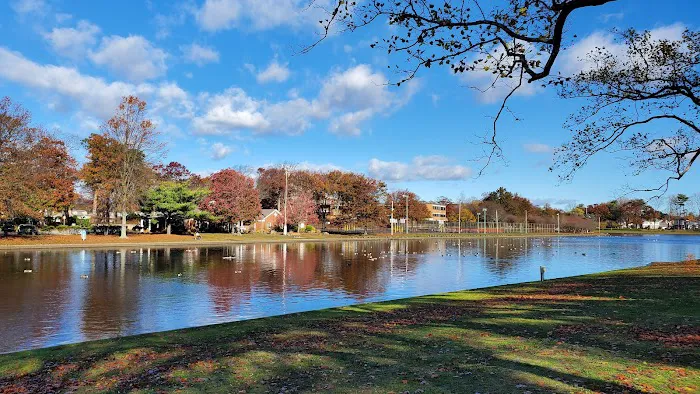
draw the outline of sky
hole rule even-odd
[[[480,177],[483,138],[498,108],[499,89],[484,94],[475,89],[486,82],[479,74],[453,75],[446,69],[423,70],[409,83],[393,86],[402,77],[386,67],[404,63],[404,57],[369,47],[374,38],[390,35],[392,27],[382,22],[352,33],[334,34],[307,53],[300,51],[318,38],[319,8],[307,8],[308,0],[126,0],[115,2],[76,0],[2,0],[0,10],[0,96],[8,96],[32,112],[35,121],[72,142],[73,153],[80,162],[86,155],[77,141],[99,130],[100,124],[112,115],[121,97],[132,93],[147,101],[152,116],[169,148],[162,161],[179,161],[194,172],[205,175],[227,167],[248,166],[255,168],[283,162],[314,170],[340,169],[360,172],[386,181],[390,190],[409,188],[427,201],[442,196],[478,197],[501,186],[543,204],[565,207],[614,199],[631,188],[657,186],[664,178],[657,172],[635,176],[624,158],[602,153],[569,182],[559,182],[558,173],[549,171],[555,148],[571,138],[563,126],[568,116],[580,109],[581,102],[560,99],[553,90],[529,86],[511,100],[510,108],[519,120],[506,115],[498,129],[505,160],[491,164]],[[574,71],[580,68],[580,56],[598,45],[612,45],[611,30],[634,27],[674,38],[685,28],[696,29],[700,6],[695,0],[670,0],[662,3],[633,0],[620,0],[607,5],[579,11],[571,17],[566,30],[577,38],[558,60],[558,71]],[[694,193],[700,191],[700,176],[696,167],[681,181],[672,183],[668,193]]]

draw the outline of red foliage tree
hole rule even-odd
[[[253,220],[259,214],[261,209],[258,191],[255,188],[253,179],[242,174],[232,169],[225,169],[211,175],[210,180],[211,193],[201,202],[200,207],[202,210],[206,210],[219,217],[227,223],[231,224],[233,233],[235,223],[241,225],[243,221]]]

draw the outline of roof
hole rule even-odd
[[[277,209],[263,209],[262,208],[261,213],[259,220],[263,220],[265,219],[276,212],[277,214],[281,214],[280,213]]]

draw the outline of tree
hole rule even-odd
[[[317,207],[311,191],[296,191],[290,195],[287,208],[288,222],[299,224],[301,223],[310,224],[318,224]]]
[[[257,176],[256,187],[260,195],[261,200],[261,204],[264,209],[276,209],[281,210],[284,197],[285,179],[285,169],[282,167],[272,167],[268,168],[260,168],[257,170],[258,178]]]
[[[102,216],[109,220],[109,215],[112,205],[111,201],[113,197],[119,175],[120,164],[122,160],[120,156],[119,142],[113,139],[100,134],[93,133],[81,142],[87,151],[87,160],[80,169],[79,176],[85,184],[93,193],[93,215],[97,215],[100,198],[102,198],[103,202],[102,206],[106,208]]]
[[[333,219],[336,224],[357,224],[361,225],[378,224],[386,221],[388,214],[382,202],[386,194],[386,186],[383,182],[358,174],[336,170],[326,174],[324,183],[318,193],[324,196],[321,198],[329,204],[322,203],[317,205],[322,209],[328,205],[332,206],[330,210],[339,212]],[[321,217],[326,218],[325,213],[321,213]]]
[[[193,175],[184,165],[178,162],[173,161],[168,164],[164,166],[161,164],[154,166],[154,170],[158,178],[163,181],[180,182],[184,182],[189,180]]]
[[[425,203],[421,202],[420,198],[414,193],[407,190],[400,190],[389,194],[387,201],[387,206],[390,206],[392,200],[393,202],[395,211],[394,212],[394,218],[405,218],[406,214],[406,199],[408,196],[408,218],[412,221],[423,221],[431,217],[431,213]]]
[[[485,141],[491,148],[487,154],[486,166],[495,157],[501,157],[501,150],[497,142],[496,126],[501,114],[505,112],[508,99],[526,83],[541,81],[545,83],[559,83],[558,78],[550,78],[555,62],[567,40],[565,26],[569,17],[578,10],[603,5],[615,0],[507,0],[503,2],[486,1],[406,0],[385,1],[375,0],[360,2],[341,0],[334,0],[329,8],[327,17],[319,21],[324,33],[318,42],[308,47],[307,52],[335,30],[351,31],[376,23],[387,23],[393,27],[389,37],[377,40],[369,46],[383,48],[389,54],[405,54],[407,67],[394,67],[405,74],[397,84],[413,79],[421,68],[446,67],[456,74],[467,72],[485,73],[493,78],[486,90],[506,86],[507,92],[493,122],[493,130]]]
[[[588,67],[564,84],[560,93],[563,98],[584,97],[590,102],[580,111],[571,117],[566,126],[575,132],[573,140],[560,150],[555,168],[563,169],[563,178],[568,179],[598,153],[612,150],[629,154],[628,159],[637,174],[647,170],[660,170],[669,174],[661,186],[641,190],[648,191],[666,191],[671,180],[681,180],[700,155],[700,126],[697,122],[700,110],[700,32],[685,31],[679,40],[652,37],[651,33],[629,30],[622,33],[619,39],[628,50],[621,54],[607,48],[598,48],[589,55]]]
[[[166,222],[167,234],[171,234],[172,224],[175,219],[189,217],[193,215],[199,204],[208,192],[206,189],[196,188],[190,188],[186,182],[165,181],[161,183],[147,192],[145,197],[144,206],[147,210],[163,213]]]
[[[37,208],[47,211],[55,211],[62,212],[67,220],[69,209],[77,199],[77,194],[75,190],[75,183],[77,179],[77,164],[75,160],[69,153],[64,142],[50,137],[42,137],[32,149],[35,155],[34,162],[36,166],[33,171],[33,180],[36,190],[33,196],[37,204]]]
[[[126,238],[126,220],[128,211],[137,206],[141,194],[148,186],[148,177],[151,166],[147,164],[149,158],[162,152],[164,146],[158,140],[158,133],[154,123],[147,118],[147,103],[134,96],[129,96],[123,98],[114,116],[103,124],[102,128],[104,136],[118,141],[119,162],[118,167],[118,178],[114,191],[115,195],[116,207],[121,213],[121,238]]]
[[[231,231],[234,232],[234,224],[241,225],[243,221],[254,220],[261,210],[259,195],[255,188],[253,179],[242,174],[232,169],[225,169],[211,175],[211,192],[200,204],[200,209],[208,211],[221,218],[227,223],[231,224]]]

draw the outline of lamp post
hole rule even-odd
[[[528,231],[528,213],[529,212],[525,211],[525,231],[526,235]]]
[[[483,211],[484,225],[484,234],[486,234],[486,224],[487,212],[487,208],[483,208],[482,211]]]
[[[560,215],[561,214],[557,213],[557,233],[560,234]]]
[[[481,214],[479,211],[477,214],[477,235],[479,232],[479,228],[478,228],[480,224],[480,220]]]
[[[405,215],[406,234],[408,234],[409,230],[409,221],[408,223],[409,218],[408,211],[409,213],[408,201],[409,197],[407,193],[405,196],[406,202],[406,217]]]

